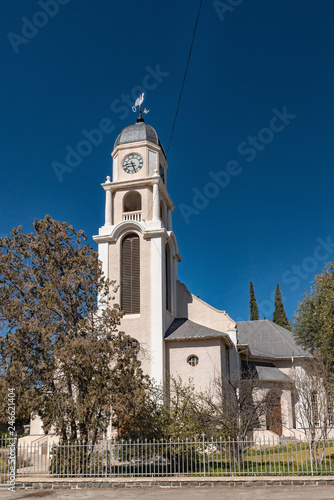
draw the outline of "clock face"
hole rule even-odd
[[[137,172],[142,168],[143,164],[143,160],[141,156],[137,154],[133,153],[126,156],[123,161],[123,168],[126,173],[132,174]]]

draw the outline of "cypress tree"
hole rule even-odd
[[[250,283],[250,320],[257,320],[259,319],[259,315],[258,308],[256,300],[253,285],[251,280]]]
[[[273,322],[287,329],[290,329],[291,327],[285,312],[281,295],[281,294],[278,282],[277,284],[275,298],[275,309],[273,315]]]

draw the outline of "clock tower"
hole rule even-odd
[[[180,259],[175,236],[172,230],[172,212],[175,208],[167,191],[167,163],[164,151],[154,128],[146,124],[140,115],[135,124],[125,127],[116,139],[111,155],[113,159],[112,182],[109,176],[102,186],[106,193],[105,214],[105,222],[94,239],[98,243],[99,257],[102,262],[105,277],[115,281],[119,286],[116,299],[124,313],[120,328],[138,341],[144,353],[142,363],[144,371],[159,383],[164,381],[165,371],[164,335],[176,316],[176,295],[177,263]]]

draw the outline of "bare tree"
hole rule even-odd
[[[245,374],[238,375],[231,378],[224,376],[215,379],[209,392],[199,394],[203,406],[201,412],[207,414],[208,427],[214,435],[220,434],[233,440],[246,441],[251,431],[262,427],[268,418],[268,414],[273,421],[275,414],[272,410],[277,401],[277,396],[273,384],[264,386],[263,382],[258,379],[255,373],[251,372],[245,377]]]
[[[297,424],[303,429],[310,445],[310,452],[314,463],[320,465],[325,457],[325,446],[320,445],[328,438],[330,430],[334,428],[333,399],[333,390],[330,381],[330,372],[328,368],[320,358],[315,358],[306,360],[294,367],[293,376],[295,387],[294,400],[295,398],[295,416]],[[314,445],[317,441],[318,445]]]
[[[293,377],[295,385],[295,411],[296,421],[313,443],[317,439],[327,439],[330,431],[334,426],[333,403],[333,394],[329,380],[330,374],[325,364],[319,359],[313,359],[307,360],[294,367]]]
[[[250,445],[250,434],[253,430],[262,428],[270,415],[272,422],[276,416],[272,410],[278,399],[273,384],[264,384],[258,377],[255,369],[230,378],[225,376],[216,378],[208,392],[202,392],[199,396],[202,419],[206,421],[206,431],[213,436],[221,436],[230,440],[229,445],[233,451],[233,458],[238,467],[242,466],[245,451]],[[279,426],[279,421],[274,423]]]

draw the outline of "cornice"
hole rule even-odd
[[[163,153],[161,147],[158,145],[146,140],[141,140],[143,141],[139,141],[121,144],[117,145],[115,149],[112,151],[111,156],[114,158],[119,152],[120,151],[130,149],[135,149],[139,147],[145,146],[149,149],[154,150],[154,151]]]
[[[179,263],[182,259],[178,251],[177,246],[175,235],[174,233],[163,228],[148,229],[144,227],[143,223],[138,222],[134,221],[123,221],[118,224],[114,226],[110,226],[110,232],[106,234],[97,235],[93,236],[93,240],[97,243],[115,243],[119,238],[126,230],[131,231],[135,230],[141,233],[144,239],[148,240],[155,237],[161,237],[165,243],[172,241],[175,250],[173,254]],[[107,228],[104,226],[105,230]]]
[[[187,338],[173,338],[165,337],[164,340],[166,342],[187,342],[191,343],[204,341],[211,340],[220,340],[222,341],[230,347],[234,347],[234,345],[231,339],[227,333],[221,332],[221,335],[214,335],[202,336]]]
[[[134,180],[122,181],[106,182],[101,184],[104,190],[107,190],[113,192],[119,189],[126,189],[140,187],[144,186],[148,186],[148,185],[153,187],[154,184],[158,184],[160,192],[172,211],[176,208],[175,207],[171,199],[166,187],[159,176],[149,176],[151,177],[146,177],[139,179]]]

